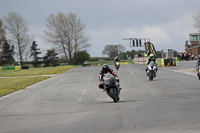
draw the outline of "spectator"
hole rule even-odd
[[[194,55],[192,53],[192,62],[194,59]]]

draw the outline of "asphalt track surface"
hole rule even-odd
[[[122,89],[120,96],[120,102],[115,103],[102,90],[98,89],[98,74],[101,68],[100,66],[96,67],[89,67],[75,68],[68,71],[63,74],[56,76],[4,97],[0,98],[0,133],[200,133],[200,82],[195,74],[189,74],[182,69],[186,69],[191,68],[195,66],[195,62],[181,62],[178,67],[159,68],[157,76],[153,81],[149,81],[144,71],[145,67],[144,65],[122,65],[117,73],[120,79],[120,82]]]

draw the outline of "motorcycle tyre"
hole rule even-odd
[[[199,81],[200,79],[200,73],[199,71],[198,75]]]
[[[116,68],[117,71],[119,68],[119,66],[115,66]]]
[[[153,73],[154,75],[153,71],[150,71],[149,74],[149,80],[152,81],[153,79]]]
[[[113,89],[115,88],[110,88],[108,92],[109,96],[112,98],[114,102],[117,102],[119,99],[115,90]]]

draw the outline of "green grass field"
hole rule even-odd
[[[0,70],[0,77],[3,77],[1,78],[0,79],[0,97],[1,97],[8,94],[18,90],[23,89],[29,86],[46,79],[50,78],[52,76],[38,76],[41,75],[46,75],[59,74],[63,73],[72,68],[74,67],[72,66],[62,66],[58,67],[42,68],[32,68],[25,70]],[[35,76],[33,77],[23,77],[24,76]],[[21,75],[22,77],[20,77]]]
[[[46,77],[23,77],[7,78],[0,78],[0,97],[1,97],[10,93],[14,92],[18,90],[23,89],[31,85],[43,80],[50,78],[49,76],[44,76]]]
[[[56,67],[42,68],[32,68],[28,69],[12,70],[0,70],[0,77],[6,77],[21,76],[25,76],[40,75],[45,75],[60,74],[74,67],[72,66],[58,66],[60,67]]]

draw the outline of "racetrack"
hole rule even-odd
[[[190,69],[195,66],[195,62],[180,62],[178,67],[163,68],[159,68],[157,76],[153,81],[149,81],[145,73],[145,65],[121,65],[121,68],[117,71],[122,89],[120,97],[120,102],[115,103],[102,90],[98,89],[98,74],[101,68],[100,66],[96,67],[89,67],[75,68],[70,70],[65,73],[39,83],[4,97],[0,99],[0,133],[158,133],[200,133],[200,82],[195,74],[183,71]]]

